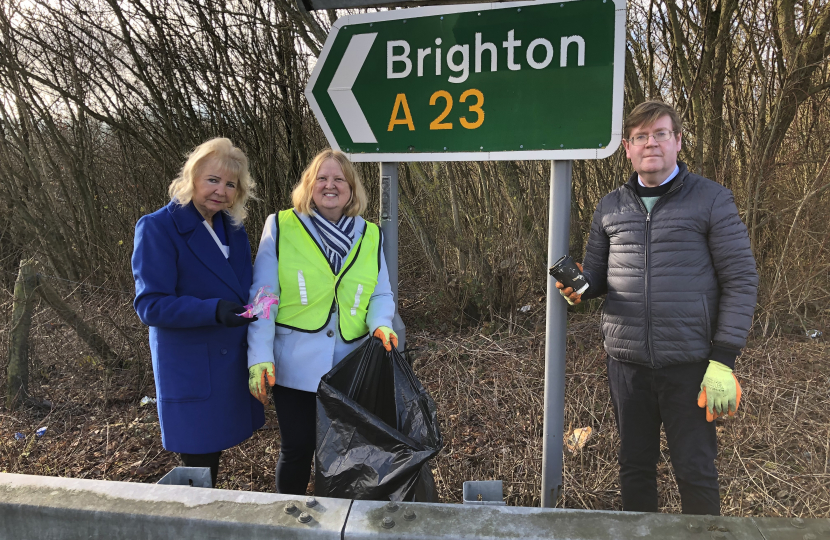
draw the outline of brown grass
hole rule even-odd
[[[44,475],[143,482],[154,482],[178,463],[176,456],[162,449],[155,407],[138,405],[141,397],[154,394],[145,330],[133,315],[128,298],[97,293],[81,298],[85,318],[105,333],[110,344],[121,352],[124,365],[106,368],[45,305],[36,307],[31,336],[31,394],[45,405],[0,412],[0,471]],[[417,372],[437,402],[446,446],[433,464],[441,501],[459,503],[464,480],[503,479],[508,505],[539,506],[544,360],[543,301],[529,311],[502,323],[458,330],[446,319],[410,323],[409,342]],[[718,424],[723,513],[727,515],[830,517],[828,455],[830,436],[828,343],[792,335],[753,340],[738,362],[737,374],[743,385],[743,400],[738,417]],[[615,452],[617,439],[609,396],[596,315],[572,314],[568,335],[566,428],[593,427],[593,435],[581,452],[565,454],[564,493],[558,505],[573,508],[620,509]],[[268,411],[266,428],[223,455],[218,487],[241,490],[272,491],[280,437],[273,411]],[[662,511],[681,511],[665,444],[658,468]],[[0,300],[0,350],[6,351],[10,295],[6,290]],[[34,436],[36,428],[49,427],[42,439]],[[18,431],[26,438],[15,440]]]
[[[736,418],[718,423],[722,511],[726,515],[826,517],[830,514],[828,450],[830,443],[830,416],[827,405],[830,372],[827,342],[791,336],[752,341],[738,362],[737,373],[743,388],[742,408]],[[438,403],[446,445],[436,462],[436,477],[442,501],[460,502],[463,480],[503,479],[507,504],[530,506],[540,505],[544,359],[544,333],[527,332],[523,335],[486,335],[476,331],[444,338],[422,332],[412,338],[421,349],[416,360],[418,372]],[[565,452],[563,494],[557,506],[593,509],[621,509],[615,452],[618,444],[607,384],[605,357],[598,332],[598,321],[595,315],[573,315],[569,326],[565,422],[566,430],[590,426],[594,433],[581,453]],[[661,510],[680,513],[679,496],[672,475],[665,437],[658,469]]]

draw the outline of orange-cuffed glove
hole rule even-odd
[[[555,285],[559,292],[571,306],[581,303],[581,294],[575,293],[573,287],[566,287],[560,281],[556,281]],[[583,271],[583,267],[582,264],[577,262],[576,265],[580,271]]]
[[[387,352],[391,352],[391,346],[394,345],[396,349],[398,346],[398,338],[396,333],[390,328],[386,326],[380,326],[374,331],[373,335],[381,340]]]
[[[742,391],[740,384],[730,368],[717,361],[711,360],[703,379],[697,401],[698,407],[706,409],[706,418],[708,422],[725,415],[734,416],[740,404]]]
[[[275,382],[275,368],[273,363],[269,362],[263,362],[254,365],[249,368],[249,390],[252,395],[264,405],[268,405],[267,390],[267,386],[274,386]]]

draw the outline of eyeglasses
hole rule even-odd
[[[668,131],[662,130],[650,135],[642,134],[632,137],[628,139],[631,144],[635,146],[641,146],[647,144],[649,137],[653,137],[654,141],[658,143],[667,141],[672,137],[675,132],[673,131]]]

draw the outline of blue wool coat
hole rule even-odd
[[[167,450],[180,453],[211,453],[229,448],[243,441],[265,423],[263,405],[251,396],[248,389],[246,326],[229,329],[215,320],[217,302],[222,299],[245,305],[252,282],[251,252],[245,227],[234,228],[227,216],[223,216],[224,230],[231,255],[226,259],[202,222],[202,218],[192,204],[185,206],[172,202],[159,210],[143,217],[137,222],[132,263],[136,289],[135,309],[141,321],[150,327],[149,336],[163,446]]]

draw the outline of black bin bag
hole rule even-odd
[[[315,458],[315,495],[350,499],[438,502],[434,482],[428,463],[444,446],[438,424],[435,404],[407,362],[395,348],[387,353],[379,339],[372,337],[345,358],[321,379],[317,392],[317,442]]]

